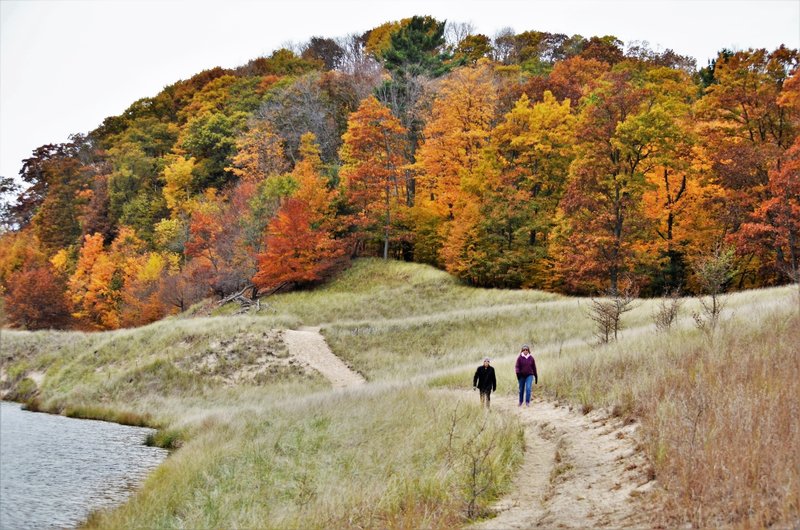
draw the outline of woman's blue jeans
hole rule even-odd
[[[533,375],[529,375],[527,376],[518,376],[519,390],[519,404],[523,404],[523,395],[525,398],[525,403],[530,403],[531,397],[531,391],[533,379]]]

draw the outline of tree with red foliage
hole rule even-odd
[[[344,254],[344,248],[325,229],[313,227],[310,221],[311,213],[307,204],[301,200],[289,198],[268,226],[265,241],[266,251],[258,256],[259,269],[252,281],[260,288],[270,291],[274,291],[289,285],[300,285],[320,281],[334,269],[339,260]]]
[[[220,268],[219,257],[215,249],[218,240],[222,230],[218,212],[214,211],[198,210],[192,213],[189,230],[190,237],[185,246],[185,255],[189,258],[199,259],[206,263],[214,272],[218,272]]]
[[[344,242],[334,239],[337,224],[332,207],[335,193],[328,189],[327,181],[321,174],[322,164],[319,147],[313,132],[302,135],[299,152],[301,157],[290,176],[296,180],[298,187],[291,198],[285,201],[267,228],[263,244],[266,250],[258,255],[258,271],[252,279],[258,288],[274,291],[288,285],[300,285],[321,280],[339,264],[344,256]]]
[[[769,174],[769,189],[771,198],[763,202],[755,213],[753,222],[743,224],[737,235],[740,250],[772,254],[772,259],[762,258],[773,263],[779,273],[785,274],[792,282],[800,284],[800,137],[798,137],[780,165],[780,169],[774,168]]]
[[[254,210],[252,201],[257,197],[259,187],[254,182],[245,179],[222,196],[207,193],[205,200],[192,214],[189,226],[189,239],[184,248],[185,256],[197,262],[196,266],[205,267],[209,272],[200,276],[208,279],[208,288],[219,296],[224,297],[248,287],[256,268],[255,256],[259,252],[264,228],[272,212],[264,211],[258,212]]]
[[[57,329],[66,327],[70,321],[70,312],[65,296],[65,285],[64,280],[53,268],[50,264],[45,264],[22,268],[10,276],[5,297],[5,310],[9,324],[31,330],[44,329]]]
[[[757,213],[764,201],[770,199],[771,175],[774,164],[785,157],[798,132],[798,117],[796,108],[791,102],[791,93],[797,90],[795,78],[800,56],[797,50],[790,50],[782,46],[771,52],[764,49],[738,51],[731,54],[720,53],[714,66],[713,74],[715,82],[708,86],[703,97],[695,106],[699,117],[700,137],[711,160],[711,167],[715,181],[721,187],[722,221],[727,233],[733,234],[730,239],[736,241],[741,260],[738,264],[737,288],[774,283],[777,279],[770,257],[763,252],[746,243],[747,236],[735,234],[747,223],[758,217]]]
[[[163,305],[169,311],[184,311],[194,304],[199,302],[209,294],[209,287],[211,283],[210,270],[197,260],[193,260],[186,263],[180,271],[174,271],[166,268],[162,271],[158,289],[158,295]]]

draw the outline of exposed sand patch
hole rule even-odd
[[[27,374],[27,377],[34,381],[35,384],[36,382],[37,387],[41,387],[42,383],[44,379],[45,375],[43,372],[35,371],[34,371]]]
[[[276,375],[287,378],[300,375],[308,370],[305,365],[290,353],[285,343],[284,331],[274,330],[260,332],[241,333],[232,338],[226,338],[212,342],[206,347],[178,362],[198,374],[217,379],[227,385],[248,384],[258,384]],[[185,348],[195,348],[190,342],[185,342]]]

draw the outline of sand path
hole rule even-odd
[[[624,422],[601,411],[584,415],[553,403],[536,400],[529,407],[518,408],[516,397],[498,396],[492,400],[493,412],[517,415],[525,429],[525,450],[524,461],[514,481],[511,492],[492,506],[498,516],[468,527],[472,529],[511,529],[540,527],[581,528],[613,528],[646,526],[646,516],[637,500],[654,486],[647,473],[648,465],[645,457],[636,447],[635,434],[638,424]]]
[[[583,415],[567,407],[536,399],[529,407],[517,407],[516,396],[494,395],[492,401],[492,412],[513,415],[519,418],[525,430],[525,455],[510,492],[491,507],[497,516],[469,526],[470,530],[517,529],[540,527],[583,528],[613,528],[646,526],[647,514],[638,500],[652,488],[654,483],[648,473],[649,466],[643,453],[637,450],[635,434],[639,424],[633,422],[627,423],[600,410]],[[330,350],[319,328],[306,328],[285,331],[285,341],[291,354],[302,363],[318,371],[331,382],[334,388],[347,388],[366,384],[365,378],[351,369]],[[466,399],[477,399],[477,394],[464,392]]]
[[[366,382],[363,376],[352,370],[338,357],[332,352],[324,338],[320,333],[320,327],[303,327],[298,330],[285,330],[284,339],[291,355],[303,364],[317,371],[332,383],[334,389],[345,388],[362,385]]]

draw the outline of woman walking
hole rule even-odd
[[[515,370],[519,385],[519,402],[518,406],[522,406],[524,396],[526,407],[530,405],[532,382],[535,381],[538,385],[538,378],[535,361],[530,352],[530,347],[526,344],[524,344],[516,361]]]

